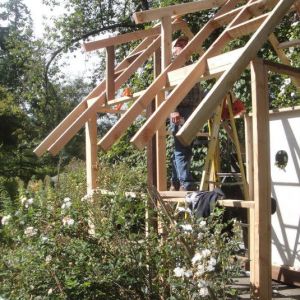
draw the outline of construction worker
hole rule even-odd
[[[198,105],[202,99],[199,84],[196,84],[185,97],[177,107],[175,111],[170,114],[170,125],[174,140],[174,148],[171,159],[172,163],[172,175],[171,182],[170,191],[177,191],[179,190],[184,191],[191,190],[195,190],[195,185],[193,181],[193,178],[190,172],[190,167],[192,156],[192,145],[186,146],[182,145],[178,139],[177,140],[176,134],[180,128],[192,113]],[[173,44],[172,50],[173,54],[173,58],[179,55],[188,42],[188,37],[184,36],[180,36]]]

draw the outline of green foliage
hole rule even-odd
[[[139,171],[135,172],[125,164],[118,164],[113,167],[102,165],[99,180],[103,189],[97,191],[92,195],[84,195],[85,181],[82,162],[74,161],[68,166],[68,171],[59,177],[54,188],[48,177],[43,181],[30,181],[27,187],[20,182],[18,195],[13,206],[5,204],[1,211],[0,244],[1,249],[0,268],[0,296],[11,299],[152,299],[167,293],[170,299],[186,299],[197,291],[197,299],[207,299],[199,296],[200,290],[205,291],[200,283],[205,279],[211,293],[220,296],[232,291],[227,285],[236,272],[235,263],[230,260],[233,251],[237,245],[236,237],[230,238],[223,230],[226,224],[222,224],[222,213],[218,210],[207,220],[191,220],[193,231],[185,231],[188,225],[185,220],[179,222],[177,227],[169,230],[167,237],[163,240],[152,232],[145,236],[145,209],[146,199],[145,180]],[[193,277],[181,276],[172,270],[185,267],[187,272],[195,272]],[[181,240],[188,244],[192,252],[186,253]],[[204,273],[198,273],[203,258]],[[210,254],[200,259],[198,253]],[[128,194],[124,191],[134,191]]]

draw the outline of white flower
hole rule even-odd
[[[42,242],[47,242],[49,240],[47,236],[42,236],[41,239]]]
[[[297,22],[293,22],[291,25],[292,27],[296,27],[299,23],[299,21],[295,21]]]
[[[183,224],[179,226],[184,230],[182,231],[188,232],[192,232],[193,230],[192,226],[189,224]]]
[[[63,225],[66,226],[70,226],[74,225],[75,222],[74,219],[73,219],[69,216],[67,216],[63,218],[62,221]]]
[[[93,236],[95,235],[95,227],[94,223],[90,220],[88,220],[88,222],[89,228],[88,233]]]
[[[64,202],[61,207],[62,210],[66,210],[70,208],[72,204],[69,200],[68,202]]]
[[[295,92],[293,92],[289,95],[291,95],[291,97],[295,97],[296,93],[295,95]]]
[[[31,237],[36,235],[37,233],[37,229],[36,229],[33,227],[28,227],[24,230],[24,234],[28,237]]]
[[[205,258],[211,255],[211,251],[208,249],[204,249],[204,251],[203,249],[201,253],[203,258]]]
[[[92,199],[93,195],[91,194],[86,194],[85,196],[81,198],[81,201],[83,202],[87,201],[85,202],[91,202],[93,198]]]
[[[207,287],[201,287],[199,291],[199,295],[202,297],[205,297],[209,295],[209,292]]]
[[[201,240],[203,238],[204,234],[200,232],[199,234],[198,232],[198,239]]]
[[[7,216],[3,216],[1,220],[2,225],[4,225],[4,226],[8,224],[10,219],[11,219],[11,215],[5,215]]]
[[[48,295],[51,295],[53,293],[53,289],[51,287],[48,291]]]
[[[215,266],[217,262],[215,258],[213,257],[211,257],[208,263],[210,265]]]
[[[25,208],[27,208],[31,205],[33,204],[33,198],[30,198],[28,199],[24,202],[25,206]]]
[[[20,199],[21,204],[23,205],[25,202],[26,200],[27,202],[27,198],[24,196],[23,195]]]
[[[198,276],[201,277],[206,271],[203,264],[199,264],[197,268],[197,272],[195,273],[197,277]]]
[[[214,266],[209,264],[210,265],[208,265],[206,270],[208,271],[206,272],[211,272],[215,270],[215,267]]]
[[[183,277],[185,273],[185,268],[177,267],[174,269],[175,276],[178,277]]]
[[[201,260],[202,256],[199,252],[196,252],[193,258],[192,259],[192,264],[194,264],[199,261]]]
[[[199,224],[199,227],[202,228],[206,226],[206,221],[202,220]]]
[[[65,203],[70,202],[72,200],[68,197],[65,197],[63,201]]]
[[[188,278],[190,278],[193,274],[192,270],[188,270],[184,272],[184,276]]]
[[[52,258],[52,256],[51,255],[47,255],[45,259],[46,264],[49,264],[51,262]]]
[[[284,80],[284,82],[287,86],[288,85],[291,83],[291,79],[289,78],[288,78]]]
[[[207,285],[206,281],[202,280],[199,280],[198,285],[199,288],[203,287],[207,287]]]

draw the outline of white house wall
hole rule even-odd
[[[277,201],[277,212],[272,217],[272,265],[286,265],[300,271],[300,109],[294,110],[270,114],[270,149],[272,189],[272,195]],[[283,150],[287,152],[288,156],[288,162],[286,167],[282,169],[275,165],[275,158],[276,154],[279,150]]]

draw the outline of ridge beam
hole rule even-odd
[[[136,24],[139,24],[156,20],[164,17],[178,15],[182,15],[199,11],[213,8],[222,6],[228,0],[199,0],[201,1],[185,3],[159,8],[152,9],[145,11],[140,12],[136,12],[133,14],[133,18]]]

